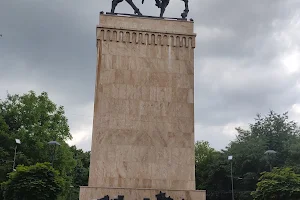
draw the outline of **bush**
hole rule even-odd
[[[54,169],[49,163],[37,163],[36,165],[28,166],[18,166],[15,171],[9,174],[9,180],[3,183],[2,186],[4,194],[4,200],[56,200],[59,194],[61,193],[64,181],[59,175],[59,172]]]
[[[257,184],[257,189],[252,194],[255,200],[299,200],[300,198],[300,175],[295,173],[291,168],[272,168],[274,169],[270,172],[263,172]]]
[[[232,200],[232,195],[231,191],[207,191],[207,200]],[[234,191],[234,199],[237,200],[253,200],[253,199],[251,195],[251,191]]]

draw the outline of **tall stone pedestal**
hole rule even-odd
[[[195,35],[193,31],[193,22],[126,16],[106,15],[100,14],[100,24],[97,28],[97,56],[98,60],[96,80],[93,131],[90,167],[89,186],[80,188],[80,200],[100,199],[107,195],[114,199],[117,195],[124,195],[125,200],[142,200],[148,198],[155,200],[155,195],[162,191],[175,200],[205,200],[205,191],[195,191],[194,131],[194,61]]]

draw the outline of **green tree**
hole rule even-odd
[[[85,152],[81,149],[77,149],[76,146],[71,146],[71,150],[73,153],[74,158],[76,162],[76,165],[74,169],[72,177],[73,177],[72,186],[74,187],[69,189],[71,194],[70,194],[73,198],[72,199],[78,199],[79,195],[79,187],[82,186],[87,186],[88,184],[89,171],[90,159],[90,152]],[[75,198],[73,197],[77,197],[78,198]]]
[[[0,146],[5,148],[1,149],[7,154],[5,159],[13,161],[15,143],[14,141],[16,137],[21,140],[22,144],[18,146],[18,152],[16,160],[16,164],[33,165],[36,163],[41,162],[51,161],[52,150],[48,142],[54,140],[58,141],[62,145],[57,150],[54,163],[54,167],[59,170],[63,175],[71,171],[75,164],[72,154],[66,142],[68,139],[72,139],[63,107],[59,107],[49,99],[48,94],[44,92],[37,96],[32,90],[30,92],[23,95],[12,95],[8,94],[5,100],[0,101],[0,115],[4,121],[8,128],[6,129],[4,133],[0,133],[1,142]]]
[[[0,183],[6,180],[7,173],[11,171],[12,171],[12,167],[11,152],[8,152],[10,151],[8,150],[13,151],[13,142],[9,137],[8,131],[8,127],[3,118],[0,116],[0,158]]]
[[[72,181],[73,171],[76,163],[75,162],[72,151],[66,141],[72,139],[69,128],[67,119],[62,106],[57,106],[54,102],[50,100],[47,93],[43,92],[38,95],[32,91],[22,95],[12,95],[8,94],[6,99],[0,101],[0,159],[5,161],[1,166],[4,170],[0,174],[0,181],[2,182],[7,179],[7,172],[11,172],[12,168],[12,162],[14,157],[15,139],[16,138],[20,139],[22,143],[18,147],[16,159],[16,165],[23,165],[27,166],[45,162],[51,162],[53,153],[52,149],[53,147],[48,144],[49,141],[56,140],[61,144],[57,149],[55,153],[55,158],[53,164],[54,168],[58,170],[60,174],[65,180],[62,195],[67,195]]]
[[[30,166],[18,166],[15,172],[10,173],[9,180],[3,183],[2,186],[4,193],[4,200],[33,200],[31,199],[40,200],[55,200],[62,191],[63,183],[64,180],[60,177],[58,171],[51,167],[50,163],[37,163],[36,165]]]
[[[85,152],[81,149],[77,149],[76,146],[72,146],[71,149],[73,153],[74,157],[74,158],[76,161],[76,165],[74,171],[74,182],[73,180],[74,186],[84,186],[88,184],[89,167],[90,163],[90,152]]]
[[[230,197],[230,192],[231,184],[229,175],[230,173],[229,164],[226,158],[224,152],[217,151],[211,147],[208,142],[204,141],[198,141],[195,145],[195,159],[196,181],[196,188],[200,190],[207,190],[207,200],[222,199],[226,199],[226,197]]]
[[[238,134],[236,139],[230,143],[226,149],[216,153],[205,143],[199,143],[201,147],[196,145],[195,149],[205,155],[203,160],[201,165],[196,163],[196,180],[198,189],[206,189],[208,195],[207,199],[230,199],[231,188],[230,187],[230,165],[226,158],[230,155],[233,155],[233,176],[235,195],[235,199],[252,199],[250,193],[256,189],[256,185],[259,179],[261,172],[270,171],[270,160],[273,167],[290,167],[298,173],[300,173],[300,133],[298,124],[288,119],[288,113],[278,114],[270,110],[267,116],[263,117],[259,115],[254,119],[254,123],[250,124],[248,129],[236,128]],[[272,160],[264,153],[268,150],[273,150],[277,152]]]
[[[299,136],[300,134],[298,125],[294,121],[290,121],[288,117],[288,113],[278,114],[272,111],[265,117],[261,117],[259,114],[255,119],[255,123],[249,125],[249,129],[245,130],[240,128],[235,129],[238,131],[237,139],[230,144],[226,151],[226,153],[234,156],[234,172],[235,176],[240,178],[240,180],[234,179],[239,184],[235,184],[237,190],[246,190],[251,191],[255,190],[257,182],[261,172],[268,171],[270,170],[269,157],[264,154],[267,150],[273,150],[277,152],[275,159],[272,160],[272,166],[282,167],[286,166],[290,166],[294,168],[299,168],[300,161],[297,157],[299,156],[299,151],[300,140]]]
[[[221,153],[210,147],[209,143],[206,141],[197,141],[195,145],[195,159],[196,181],[196,185],[197,189],[203,189],[207,190],[210,189],[214,190],[220,186],[216,186],[221,183],[219,182],[214,182],[215,178],[220,180],[226,176],[226,170],[220,161],[222,160],[221,157]]]
[[[255,192],[252,192],[252,195],[255,200],[296,200],[300,199],[300,175],[295,173],[291,168],[275,168],[270,172],[263,172],[257,184],[257,188]]]

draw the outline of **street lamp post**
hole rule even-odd
[[[233,164],[232,159],[233,161],[233,157],[231,154],[229,157],[228,155],[228,160],[230,160],[231,164],[231,180],[232,194],[232,200],[234,200],[234,190],[233,175]]]
[[[270,160],[271,156],[271,155],[275,155],[277,152],[273,150],[268,150],[263,154],[266,154],[268,159],[270,169],[270,173],[272,171],[272,167],[271,158]]]
[[[15,149],[14,158],[13,162],[13,166],[12,170],[14,171],[15,169],[15,163],[16,159],[17,149],[18,144],[22,144],[21,143],[20,139],[15,139],[16,144]]]
[[[61,144],[56,141],[52,141],[48,142],[49,145],[53,145],[54,147],[54,149],[51,158],[52,156],[51,161],[52,166],[53,168],[53,164],[55,156],[56,150],[56,146],[61,146],[59,145]]]

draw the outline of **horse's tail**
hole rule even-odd
[[[142,5],[144,2],[144,0],[142,0]]]

